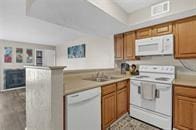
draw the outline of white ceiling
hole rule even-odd
[[[64,27],[71,28],[80,32],[87,33],[95,35],[99,35],[103,36],[108,35],[112,35],[123,30],[127,27],[127,25],[117,20],[102,10],[96,7],[90,3],[84,0],[35,0],[31,6],[30,9],[29,16],[44,20]]]
[[[34,18],[26,16],[26,0],[0,0],[0,39],[4,39],[8,40],[19,41],[27,43],[35,43],[51,45],[61,44],[64,43],[69,40],[75,39],[76,37],[80,37],[86,34],[84,34],[78,31],[60,26],[44,21]]]
[[[133,12],[138,10],[149,6],[160,2],[163,1],[167,1],[165,0],[113,0],[113,1],[128,13],[133,13]]]
[[[184,9],[176,14],[170,15],[165,20],[165,16],[161,18],[153,19],[142,19],[144,22],[137,21],[136,23],[129,25],[129,23],[126,24],[126,18],[119,21],[119,18],[122,18],[128,14],[115,4],[109,4],[110,2],[114,2],[114,0],[101,0],[96,4],[101,4],[98,6],[94,5],[87,0],[13,0],[0,0],[0,39],[4,39],[17,41],[37,43],[54,45],[61,44],[79,37],[83,36],[87,33],[91,35],[97,35],[106,36],[114,34],[151,25],[169,21],[187,16],[191,16],[196,14],[196,8],[189,13],[189,12],[182,14]],[[129,0],[133,4],[127,4],[127,8],[134,9],[138,9],[146,6],[155,2],[161,1],[163,0]],[[183,6],[184,7],[184,3],[187,3],[187,0],[182,1],[179,7]],[[117,1],[122,3],[128,1],[128,0],[119,0]],[[172,9],[176,11],[180,9],[175,7]],[[102,1],[108,4],[107,7]],[[28,1],[30,1],[30,5],[28,7]],[[92,1],[99,1],[99,0],[89,0]],[[29,11],[28,15],[25,14]],[[194,0],[188,0],[191,1],[196,1]],[[193,3],[189,2],[191,5]],[[137,5],[133,3],[137,3]],[[125,15],[122,14],[125,13]]]
[[[130,26],[129,21],[125,19],[119,20],[120,16],[124,13],[123,17],[124,15],[128,19],[130,15],[124,11],[119,11],[122,10],[118,5],[114,3],[117,2],[125,7],[131,11],[139,10],[143,8],[147,7],[153,4],[158,3],[162,1],[167,1],[165,0],[26,0],[32,2],[32,3],[27,10],[29,16],[36,18],[55,24],[59,25],[66,28],[70,28],[76,30],[80,32],[85,33],[92,35],[106,36],[111,35],[122,32],[128,31]],[[155,20],[157,24],[162,22],[160,21],[156,21],[155,18],[149,19],[149,17],[142,17],[146,14],[140,14],[136,17],[141,17],[141,19],[144,20],[144,26],[146,22]],[[132,25],[134,26],[141,21],[137,22]],[[137,14],[137,11],[132,14]],[[143,21],[141,22],[143,25]],[[156,18],[159,19],[161,18]]]

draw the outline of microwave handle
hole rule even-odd
[[[162,39],[162,48],[161,52],[164,53],[164,46],[165,42],[164,44],[164,39]]]

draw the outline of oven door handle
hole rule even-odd
[[[141,86],[138,86],[138,94],[141,94]]]
[[[155,98],[160,98],[160,91],[161,90],[157,89],[155,91]]]

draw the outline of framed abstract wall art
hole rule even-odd
[[[12,63],[12,54],[13,52],[12,47],[4,47],[4,63]]]
[[[16,48],[16,63],[23,63],[23,48]]]
[[[82,45],[71,46],[73,47],[68,47],[68,57],[69,59],[74,58],[85,58],[86,54],[86,45],[84,44],[80,44]]]
[[[31,64],[33,63],[33,49],[26,49],[26,63]]]

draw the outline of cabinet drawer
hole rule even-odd
[[[179,95],[187,97],[196,98],[196,88],[186,87],[178,85],[175,86],[175,92],[174,90],[175,94],[175,95]]]
[[[127,81],[120,81],[122,82],[118,82],[117,85],[117,90],[120,90],[127,87]]]
[[[106,95],[116,91],[116,84],[109,84],[111,85],[103,86],[102,89],[102,95]]]

